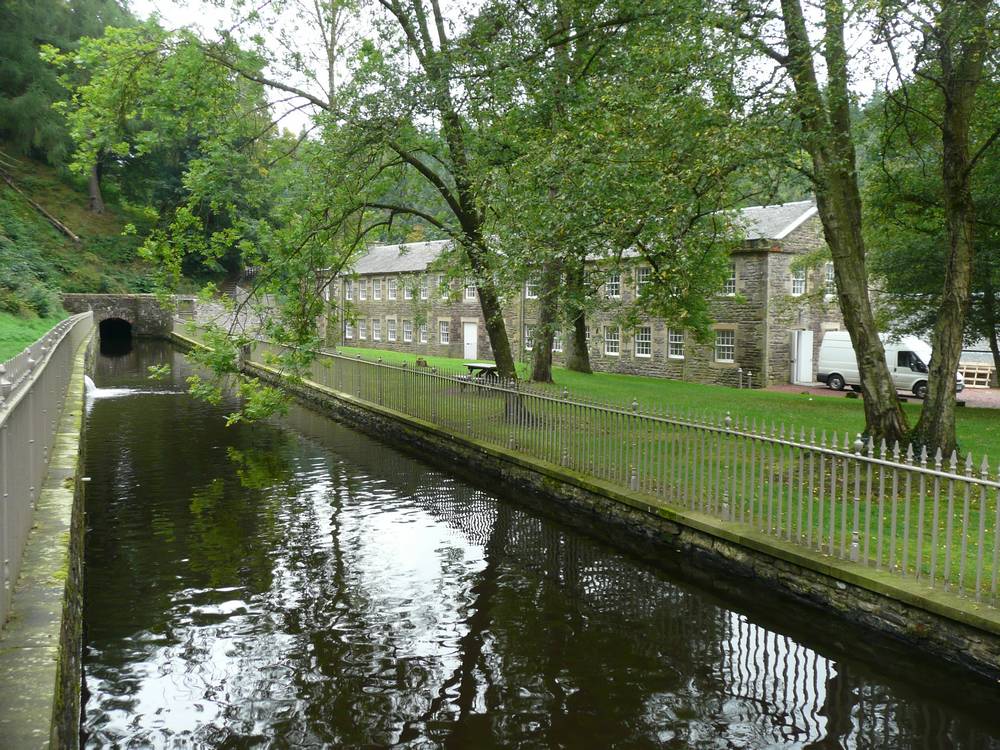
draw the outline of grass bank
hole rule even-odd
[[[60,309],[58,312],[43,318],[37,317],[20,317],[8,313],[0,312],[0,362],[5,361],[21,351],[27,346],[40,338],[67,315]]]
[[[817,437],[825,430],[829,436],[836,432],[842,444],[844,434],[849,433],[852,439],[865,426],[861,399],[818,397],[802,394],[757,390],[745,390],[659,378],[608,373],[583,374],[553,367],[554,391],[568,390],[573,398],[627,406],[635,399],[642,409],[668,409],[674,412],[693,412],[699,415],[720,418],[728,412],[735,418],[786,427],[795,431],[816,429]],[[994,467],[1000,459],[1000,412],[989,409],[959,409],[957,423],[958,438],[963,451],[971,451],[978,463],[985,451]],[[387,363],[413,363],[419,355],[355,347],[341,347],[337,350],[350,356],[360,355],[369,360],[383,359]],[[422,356],[430,366],[449,372],[466,372],[461,360],[443,357]],[[920,402],[909,402],[903,405],[913,425],[918,418],[921,406]],[[520,377],[527,376],[527,365],[518,365]]]

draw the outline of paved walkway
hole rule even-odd
[[[958,397],[959,402],[965,402],[966,407],[973,408],[985,408],[1000,409],[1000,389],[976,389],[966,388]],[[811,395],[844,398],[850,389],[835,391],[822,384],[814,384],[810,386],[802,385],[791,385],[785,384],[771,386],[766,390],[794,393],[807,393]],[[920,401],[915,396],[900,393],[900,395],[912,401]]]

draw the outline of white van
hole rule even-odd
[[[928,363],[931,357],[931,348],[927,343],[911,336],[894,339],[883,333],[880,337],[884,346],[888,368],[897,389],[911,392],[919,398],[925,398],[927,394]],[[846,385],[859,390],[860,378],[856,356],[847,331],[830,331],[825,333],[820,346],[817,379],[835,390],[842,390]],[[956,391],[960,392],[965,388],[962,374],[956,373]]]

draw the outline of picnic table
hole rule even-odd
[[[475,378],[482,379],[486,378],[491,379],[497,379],[498,377],[496,364],[492,362],[472,362],[465,364],[469,372],[469,378]]]

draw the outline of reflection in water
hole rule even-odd
[[[707,582],[676,560],[653,566],[439,471],[303,409],[294,408],[283,424],[223,427],[224,406],[215,409],[181,395],[138,394],[96,402],[87,419],[88,515],[85,664],[89,694],[85,720],[88,746],[469,747],[999,747],[994,689],[964,685],[955,675],[891,645],[736,582]],[[169,391],[182,387],[184,360],[161,345],[139,342],[127,359],[101,360],[97,386]],[[171,382],[151,383],[142,377],[146,366],[170,361]],[[981,703],[954,706],[970,694]]]

